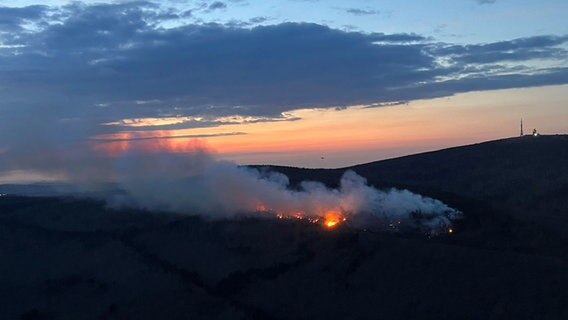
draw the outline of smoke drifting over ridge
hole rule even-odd
[[[298,190],[290,190],[288,177],[280,173],[266,172],[239,166],[232,162],[215,160],[212,154],[197,144],[194,151],[189,154],[169,154],[155,153],[149,154],[127,153],[115,159],[116,165],[112,166],[116,171],[113,175],[121,192],[104,198],[111,207],[132,207],[188,214],[197,214],[207,218],[232,218],[249,215],[266,215],[281,218],[294,218],[323,223],[330,228],[347,220],[355,226],[378,229],[413,230],[433,234],[446,232],[451,225],[451,221],[460,217],[461,213],[439,201],[404,190],[392,189],[383,192],[367,185],[366,179],[351,171],[345,172],[337,189],[331,189],[318,182],[303,181]]]
[[[57,152],[56,148],[44,148],[40,158],[35,151],[12,158],[10,164],[12,169],[55,175],[77,187],[80,194],[101,198],[114,208],[137,208],[201,216],[210,219],[235,218],[248,215],[303,219],[332,227],[347,221],[354,227],[422,232],[432,234],[448,232],[453,220],[461,216],[460,212],[437,200],[419,195],[406,190],[378,190],[368,185],[366,179],[351,171],[344,172],[337,189],[332,189],[319,182],[303,181],[298,188],[291,189],[288,177],[281,173],[260,171],[249,167],[241,167],[232,162],[217,160],[213,152],[201,140],[189,139],[174,142],[179,152],[172,152],[171,140],[125,141],[124,148],[115,150],[100,149],[98,144],[87,147],[75,148],[73,152]],[[71,190],[67,188],[62,193],[67,193]]]

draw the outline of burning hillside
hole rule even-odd
[[[345,172],[337,189],[328,188],[321,183],[308,181],[301,183],[300,190],[291,190],[288,186],[288,177],[278,173],[263,173],[254,169],[241,168],[224,163],[225,174],[219,177],[216,171],[205,171],[186,186],[187,190],[199,190],[204,197],[193,202],[185,202],[185,208],[179,208],[191,213],[191,206],[201,209],[192,211],[209,217],[216,207],[225,216],[234,216],[253,212],[280,219],[298,219],[321,225],[330,229],[346,224],[356,228],[367,228],[375,230],[388,230],[400,232],[424,233],[429,235],[449,232],[453,220],[461,218],[461,212],[446,205],[440,201],[413,193],[407,190],[392,189],[384,191],[369,186],[364,178],[351,171]],[[129,192],[130,202],[135,203],[141,198],[134,193]],[[214,168],[221,163],[212,163]],[[210,199],[210,203],[204,202],[203,199]]]
[[[407,190],[393,189],[380,190],[368,185],[367,180],[351,170],[346,171],[339,180],[336,188],[330,188],[320,182],[304,181],[292,188],[286,175],[280,173],[239,166],[233,162],[216,160],[206,146],[196,142],[187,145],[191,152],[181,154],[173,153],[157,153],[132,150],[118,155],[94,158],[87,164],[70,167],[67,173],[71,182],[80,186],[81,191],[96,191],[96,195],[104,200],[113,208],[138,208],[202,216],[208,219],[224,219],[259,213],[276,217],[300,219],[322,224],[329,229],[348,223],[351,227],[433,234],[445,233],[452,224],[452,220],[459,218],[461,213],[440,201],[413,193]]]
[[[211,152],[203,144],[196,142],[186,145],[190,150],[186,153],[158,153],[130,150],[118,155],[93,157],[90,162],[67,168],[66,175],[70,182],[79,186],[80,191],[94,191],[113,208],[138,208],[202,216],[209,219],[232,218],[257,212],[270,213],[276,217],[305,219],[314,222],[320,222],[330,229],[348,221],[356,226],[364,226],[388,230],[389,223],[396,222],[403,226],[413,225],[429,233],[437,233],[451,225],[451,221],[461,214],[440,201],[418,195],[405,190],[394,189],[382,191],[369,186],[364,178],[349,170],[340,178],[339,188],[329,188],[319,182],[305,181],[297,188],[291,189],[288,177],[284,174],[237,166],[234,162],[216,160]],[[411,216],[413,212],[422,212],[426,218],[415,219]]]
[[[305,220],[332,228],[346,222],[355,227],[389,230],[420,232],[428,234],[436,234],[446,232],[454,219],[460,218],[460,212],[437,200],[419,195],[406,190],[393,189],[382,191],[369,186],[364,178],[351,171],[344,172],[337,189],[331,189],[318,182],[307,181],[302,183],[299,190],[290,190],[288,179],[285,175],[272,172],[261,172],[255,169],[243,168],[229,162],[209,161],[200,165],[201,171],[185,179],[174,179],[172,173],[121,180],[120,185],[125,193],[108,199],[110,204],[116,206],[138,207],[201,215],[210,218],[227,218],[255,212],[280,218],[291,218]]]
[[[361,229],[384,230],[402,233],[422,233],[428,236],[444,234],[452,234],[456,231],[452,225],[453,221],[462,218],[461,212],[453,209],[448,210],[441,214],[435,214],[425,215],[419,212],[411,212],[407,215],[404,215],[393,220],[383,221],[378,217],[373,215],[357,215],[356,213],[346,212],[339,210],[330,210],[326,211],[322,214],[307,214],[301,211],[290,213],[267,209],[264,205],[260,204],[255,212],[261,215],[268,215],[277,219],[294,219],[320,225],[327,229],[333,229],[345,225]]]

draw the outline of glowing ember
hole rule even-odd
[[[326,220],[324,223],[324,225],[328,228],[332,228],[336,226],[339,222],[340,221],[332,220]]]
[[[340,212],[332,210],[327,212],[324,216],[325,220],[324,221],[324,225],[328,228],[332,228],[336,226],[341,222],[339,221],[345,221]]]
[[[304,220],[314,224],[320,224],[327,228],[332,228],[336,227],[340,223],[347,221],[347,218],[338,210],[330,210],[326,211],[324,215],[318,216],[311,216],[302,211],[293,211],[289,212],[275,211],[268,207],[262,203],[258,203],[256,206],[256,212],[261,213],[268,213],[272,215],[278,219],[293,219]]]

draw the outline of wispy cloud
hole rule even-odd
[[[208,9],[209,11],[220,10],[218,9],[223,9],[227,8],[227,5],[223,2],[219,1],[215,1],[210,4],[209,3]]]
[[[128,137],[117,137],[114,135],[108,136],[99,136],[90,138],[91,141],[102,142],[110,142],[133,141],[158,140],[179,139],[188,139],[209,138],[229,136],[246,135],[246,132],[230,132],[226,133],[197,134],[179,135],[151,136],[146,136],[133,134],[129,134]]]
[[[346,12],[355,15],[360,16],[371,15],[375,15],[380,14],[380,11],[378,10],[370,9],[352,8],[348,8],[343,10]]]
[[[250,116],[236,115],[215,117],[209,116],[188,116],[166,117],[132,118],[123,119],[105,123],[102,124],[106,126],[114,126],[136,128],[147,128],[153,130],[158,129],[176,129],[202,127],[210,127],[226,125],[247,124],[270,122],[297,121],[301,119],[288,113],[284,113],[280,115],[271,117],[261,116]]]

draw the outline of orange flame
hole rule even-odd
[[[340,212],[333,210],[329,210],[331,211],[326,212],[324,216],[324,226],[328,228],[333,228],[337,226],[342,220],[342,216]],[[344,222],[344,217],[343,220]]]
[[[326,220],[324,224],[327,228],[332,228],[336,226],[339,222],[340,221],[332,220]]]
[[[336,227],[341,223],[348,219],[338,210],[329,210],[325,212],[322,216],[318,216],[312,217],[301,211],[285,212],[287,211],[275,211],[269,208],[264,204],[260,202],[256,204],[256,212],[261,213],[270,213],[274,214],[275,218],[280,219],[292,219],[305,220],[311,223],[316,224],[320,224],[327,228],[331,229]]]

